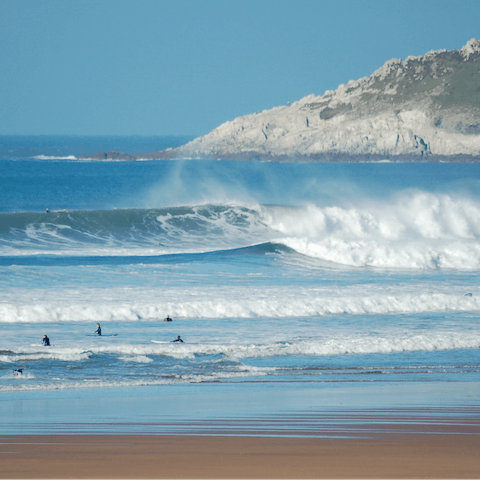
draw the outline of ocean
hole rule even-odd
[[[75,156],[115,149],[130,153],[174,147],[187,140],[173,137],[0,137],[0,423],[4,433],[100,432],[175,433],[195,430],[195,421],[208,422],[212,430],[240,428],[232,419],[250,419],[249,432],[259,432],[260,417],[267,432],[275,431],[277,415],[368,410],[372,415],[400,408],[477,408],[480,395],[480,288],[480,163],[362,163],[354,164],[266,163],[204,160],[102,161],[78,160]],[[311,431],[314,416],[295,417],[295,427],[305,421]],[[48,335],[52,346],[42,346],[42,336]],[[103,336],[92,335],[99,322]],[[185,343],[172,343],[179,335]]]

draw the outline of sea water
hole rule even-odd
[[[75,155],[89,153],[85,138],[5,138],[0,163],[0,401],[4,426],[28,420],[34,426],[40,417],[60,415],[30,406],[15,417],[13,404],[48,398],[105,405],[102,411],[111,411],[112,399],[125,405],[113,418],[118,422],[130,420],[133,412],[125,398],[142,398],[150,420],[158,415],[150,406],[178,394],[203,394],[212,418],[228,404],[230,415],[258,397],[257,413],[296,407],[300,409],[337,404],[381,406],[397,405],[406,391],[415,405],[478,404],[480,371],[480,165],[456,163],[375,163],[341,164],[276,163],[193,160],[105,162],[78,160]],[[169,415],[180,415],[182,402],[176,401],[177,411],[170,404]],[[42,335],[49,335],[51,347],[42,346]],[[100,322],[103,336],[91,335]],[[62,421],[76,415],[68,407]],[[176,146],[171,138],[160,147]],[[140,150],[137,137],[130,147]],[[172,343],[180,335],[185,343]]]

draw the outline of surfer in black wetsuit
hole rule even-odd
[[[177,339],[176,339],[170,342],[173,343],[171,342],[176,343],[174,342],[184,343],[182,339],[181,340],[180,336],[177,336]]]
[[[163,320],[166,322],[171,322],[172,320],[167,313],[167,317]]]
[[[44,346],[51,346],[50,343],[50,341],[48,337],[46,336],[48,335],[44,335],[43,338],[42,342]]]
[[[23,369],[21,368],[19,369],[13,369],[14,374],[15,376],[19,376],[23,375]]]
[[[101,330],[100,324],[99,323],[95,324],[97,325],[97,329],[92,333],[99,335],[97,336],[101,336],[102,335]]]

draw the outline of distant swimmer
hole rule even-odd
[[[47,212],[45,213],[49,213],[49,208],[47,207],[45,211]]]
[[[163,320],[166,322],[171,322],[172,320],[167,313],[167,317]]]
[[[182,339],[181,340],[180,336],[177,336],[177,339],[176,339],[170,342],[173,343],[171,342],[176,343],[174,342],[184,343]]]
[[[44,335],[43,338],[42,342],[44,346],[51,346],[50,341],[47,335]]]
[[[95,324],[97,325],[97,329],[92,333],[99,335],[100,336],[102,335],[101,330],[100,324],[99,323]]]
[[[13,369],[14,374],[15,376],[19,376],[23,375],[23,369],[21,368],[19,369]]]

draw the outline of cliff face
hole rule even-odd
[[[480,41],[472,39],[460,50],[430,52],[421,57],[409,57],[403,61],[393,58],[370,76],[350,82],[320,96],[310,95],[288,106],[283,106],[245,116],[223,124],[210,133],[174,150],[177,157],[205,158],[258,158],[283,159],[296,157],[314,160],[329,159],[391,158],[432,159],[436,157],[464,156],[480,161]]]

